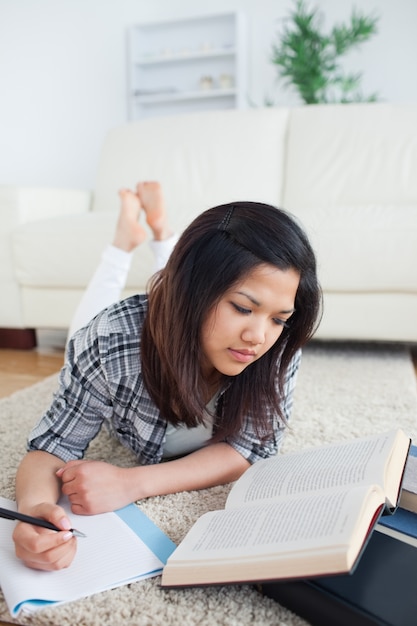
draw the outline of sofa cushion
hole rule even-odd
[[[317,255],[320,281],[325,290],[339,292],[402,292],[417,293],[417,204],[412,206],[396,205],[330,206],[312,209],[311,208],[297,209],[294,213],[305,227]]]
[[[101,155],[95,192],[93,211],[114,211],[117,191],[121,186],[130,188],[140,180],[159,180],[163,186],[173,226],[177,230],[182,230],[190,221],[190,217],[212,206],[235,200],[254,200],[280,204],[282,199],[288,108],[240,110],[212,111],[162,118],[152,118],[124,125],[111,131],[106,138]]]
[[[340,205],[346,207],[373,204],[380,205],[417,205],[417,107],[413,105],[397,105],[381,103],[365,103],[359,104],[296,107],[291,113],[289,127],[284,207],[291,211],[308,207],[313,209]]]

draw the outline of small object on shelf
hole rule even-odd
[[[138,89],[133,92],[134,97],[135,96],[148,96],[166,94],[173,94],[177,92],[178,91],[176,88],[167,86],[168,87],[163,87],[152,89]]]
[[[213,78],[210,76],[202,76],[200,79],[200,89],[205,90],[209,90],[213,88]]]
[[[207,52],[211,51],[212,47],[212,44],[209,42],[207,41],[202,43],[200,48],[202,52]]]
[[[233,87],[233,78],[231,74],[221,74],[219,78],[219,84],[220,88],[225,89],[229,89]]]

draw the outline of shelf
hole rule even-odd
[[[184,62],[197,60],[221,58],[222,57],[233,57],[235,54],[235,48],[227,48],[229,49],[214,50],[209,52],[207,51],[197,51],[190,53],[166,55],[166,56],[143,58],[135,61],[135,65],[140,66],[148,66],[173,63]]]
[[[128,74],[129,78],[128,97],[130,119],[211,109],[240,108],[246,105],[246,52],[247,48],[244,16],[239,12],[229,12],[172,20],[132,25],[128,32]]]
[[[167,93],[144,95],[134,95],[135,103],[142,105],[148,105],[166,102],[176,102],[188,100],[197,100],[218,98],[231,97],[235,96],[237,90],[233,89],[213,89],[211,90],[205,90],[185,92],[171,92]]]

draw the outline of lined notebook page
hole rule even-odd
[[[22,610],[29,612],[39,609],[46,603],[61,603],[81,598],[140,579],[158,575],[162,569],[167,556],[175,549],[175,544],[147,518],[143,525],[145,529],[143,541],[138,535],[141,531],[141,520],[144,516],[134,504],[122,510],[135,508],[138,516],[132,510],[128,516],[122,515],[128,524],[116,513],[108,513],[91,516],[78,516],[71,513],[68,505],[63,503],[73,526],[88,536],[77,540],[77,552],[73,562],[69,568],[55,572],[45,572],[28,569],[15,557],[12,536],[15,522],[0,518],[0,585],[11,613],[14,617]],[[156,552],[164,559],[164,563],[145,543],[149,525],[153,526],[153,548],[159,540],[160,545]],[[0,507],[15,509],[15,503],[0,497]]]

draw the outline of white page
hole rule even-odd
[[[350,441],[332,446],[325,446],[290,454],[280,455],[257,463],[250,467],[233,487],[227,500],[227,509],[262,500],[266,501],[282,496],[300,493],[316,493],[323,490],[336,489],[348,485],[357,485],[369,483],[375,475],[383,480],[383,469],[387,453],[393,442],[396,431],[382,435]]]
[[[232,559],[242,561],[246,558],[257,558],[261,555],[286,556],[307,550],[325,549],[349,543],[360,519],[364,522],[365,534],[369,524],[362,517],[364,500],[369,498],[376,509],[383,501],[383,494],[378,488],[361,487],[352,491],[341,490],[312,496],[296,496],[291,500],[206,513],[197,521],[176,550],[168,560],[168,564],[173,563],[214,560],[219,562]]]
[[[406,467],[404,477],[403,488],[413,493],[417,493],[417,456],[409,456]]]
[[[162,571],[163,563],[122,519],[115,512],[91,516],[78,516],[71,513],[69,506],[64,504],[73,527],[86,534],[86,538],[77,538],[77,552],[73,562],[69,568],[53,572],[46,572],[29,569],[15,557],[12,533],[16,522],[0,518],[0,585],[12,616],[18,615],[20,604],[28,600],[39,599],[45,601],[66,602],[80,598],[136,580],[157,575]],[[1,508],[16,509],[14,502],[0,497]],[[24,609],[28,611],[41,607],[27,605]]]

